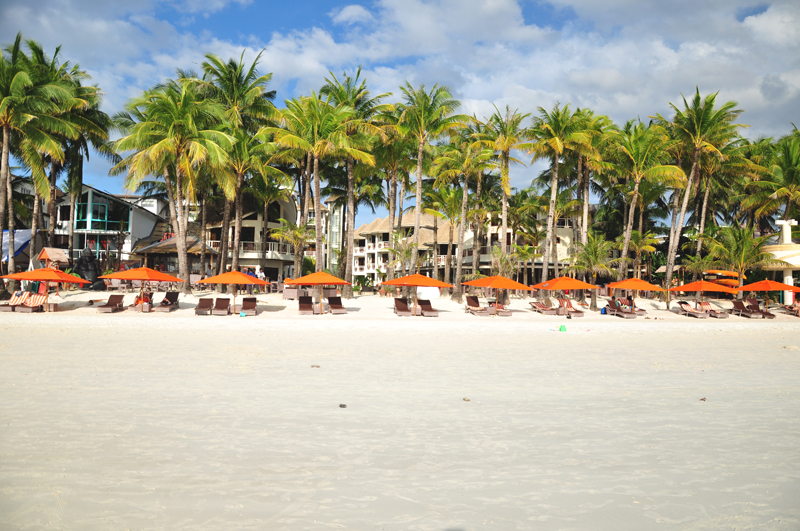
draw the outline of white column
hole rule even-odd
[[[789,285],[793,285],[793,269],[783,269],[783,283]],[[790,291],[784,291],[783,303],[787,306],[793,304],[794,300],[794,293]]]

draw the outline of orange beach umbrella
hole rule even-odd
[[[534,289],[530,287],[503,276],[493,276],[462,283],[464,285],[479,287],[485,287],[495,289],[504,289],[502,290],[514,289],[530,290]],[[499,300],[495,302],[495,315],[497,315]]]
[[[719,292],[734,294],[738,293],[737,289],[722,285],[717,283],[700,280],[687,284],[671,288],[667,291],[674,292],[702,292],[706,291]]]
[[[427,287],[452,288],[455,286],[420,274],[413,274],[382,282],[381,285],[397,286],[402,287]]]
[[[381,285],[385,285],[403,287],[427,287],[448,288],[452,288],[455,286],[420,274],[413,274],[382,282]],[[414,315],[417,316],[417,304],[415,298],[414,309]]]
[[[531,286],[534,289],[541,289],[553,291],[560,291],[582,289],[600,289],[599,286],[594,285],[566,276],[557,278]]]
[[[770,280],[761,281],[742,286],[739,290],[742,291],[783,291],[800,292],[800,287]]]
[[[174,276],[146,267],[141,267],[122,271],[116,272],[100,276],[97,278],[108,279],[131,280],[157,282],[184,282],[184,280]]]
[[[30,271],[6,275],[0,278],[4,278],[23,281],[44,282],[66,283],[77,284],[86,284],[91,282],[78,277],[71,275],[56,269],[48,268],[41,268]],[[47,307],[47,300],[49,297],[49,291],[45,298],[45,310]]]
[[[641,279],[631,278],[626,280],[610,283],[608,286],[615,289],[638,291],[658,291],[665,292],[663,288],[656,286]]]
[[[322,290],[321,286],[326,285],[351,285],[351,283],[323,271],[319,271],[293,280],[285,280],[286,284],[302,286],[304,285],[320,287],[319,297],[320,311],[320,316],[322,313]]]
[[[238,271],[231,271],[198,281],[198,283],[211,284],[242,285],[248,285],[252,284],[259,285],[266,285],[269,283],[254,277],[250,276]],[[236,291],[234,288],[233,299],[233,309],[235,312],[235,305]]]

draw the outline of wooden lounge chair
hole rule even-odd
[[[418,299],[417,300],[418,305],[422,312],[422,316],[433,317],[438,317],[439,313],[437,310],[433,309],[430,300]]]
[[[283,289],[283,294],[282,296],[283,300],[293,300],[298,299],[299,294],[298,291],[299,291],[297,287],[292,287],[288,286]]]
[[[700,305],[702,310],[709,314],[710,317],[719,318],[717,319],[725,318],[729,318],[730,314],[722,311],[714,310],[709,302],[701,302]]]
[[[47,299],[47,294],[35,294],[31,293],[29,297],[20,305],[15,308],[15,312],[29,313],[40,312],[44,312],[44,305]]]
[[[242,301],[240,312],[244,312],[245,316],[258,316],[257,305],[257,299],[254,297],[245,297]]]
[[[697,318],[708,318],[709,314],[704,311],[695,309],[691,307],[691,305],[684,301],[678,301],[679,310],[679,314]]]
[[[550,307],[541,302],[537,301],[529,302],[533,311],[540,313],[544,315],[558,315],[558,309]]]
[[[175,291],[171,292],[167,292],[164,298],[159,305],[155,307],[155,311],[160,312],[170,312],[178,308],[179,306],[178,300],[179,292]]]
[[[632,299],[618,299],[621,303],[629,308],[634,311],[637,316],[646,316],[647,312],[645,309],[635,306],[635,300],[631,298]]]
[[[800,298],[791,305],[783,306],[785,313],[796,316],[796,317],[800,317]]]
[[[473,315],[486,316],[490,315],[488,308],[480,306],[478,297],[469,295],[465,297],[467,301],[466,303],[465,312],[470,313]]]
[[[211,298],[200,298],[195,308],[195,315],[209,315],[213,308],[214,300]]]
[[[733,307],[730,311],[731,314],[751,318],[764,318],[763,314],[759,311],[754,311],[744,305],[742,301],[733,300]]]
[[[769,312],[767,308],[761,309],[757,299],[752,299],[747,299],[747,307],[752,311],[760,312],[764,318],[770,319],[774,319],[776,316],[770,312]]]
[[[230,298],[217,298],[214,302],[214,306],[211,312],[211,315],[220,315],[225,316],[230,315]]]
[[[124,310],[123,303],[124,295],[110,295],[107,302],[103,305],[97,307],[99,313],[111,313]]]
[[[31,292],[23,291],[21,292],[17,292],[12,295],[8,303],[0,305],[0,311],[7,312],[13,312],[18,307],[22,306],[28,299],[31,295]]]
[[[407,299],[403,298],[394,298],[394,313],[399,316],[412,316],[412,312],[408,305]]]
[[[314,315],[313,302],[312,297],[308,296],[298,296],[299,308],[299,315]]]
[[[609,302],[606,308],[606,313],[610,315],[617,316],[626,319],[635,319],[636,315],[634,311],[624,309],[618,300],[612,298]]]
[[[572,305],[570,300],[566,299],[558,299],[560,307],[563,309],[565,314],[575,317],[584,317],[584,312],[580,310],[575,309]]]
[[[327,298],[329,305],[331,314],[348,314],[347,310],[342,304],[341,297],[337,296],[330,296]]]

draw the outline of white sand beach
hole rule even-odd
[[[800,319],[779,314],[776,320],[697,320],[658,310],[643,300],[651,319],[626,320],[597,314],[571,320],[534,314],[523,299],[512,300],[512,318],[471,316],[455,303],[437,299],[440,318],[399,318],[391,312],[391,299],[368,295],[344,302],[349,315],[297,316],[297,302],[261,295],[258,317],[194,316],[191,296],[176,312],[99,314],[95,308],[79,307],[89,298],[104,299],[106,295],[67,291],[59,302],[66,311],[49,314],[0,313],[0,530],[155,530],[334,529],[445,530],[515,529],[562,530],[797,530],[800,523]]]

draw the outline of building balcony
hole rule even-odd
[[[278,242],[246,242],[242,241],[239,246],[239,258],[261,259],[265,250],[267,259],[286,260],[293,260],[294,250],[294,246],[290,244]],[[221,243],[219,240],[209,240],[206,244],[219,253]],[[233,241],[228,241],[228,253],[233,252]]]
[[[354,247],[354,255],[364,255],[366,252],[366,247],[362,247],[364,246],[360,247]]]
[[[354,265],[353,269],[354,273],[365,273],[366,271],[366,266],[362,265]]]
[[[388,251],[388,250],[391,246],[390,242],[386,241],[381,241],[376,244],[376,249],[379,250],[384,250]]]

